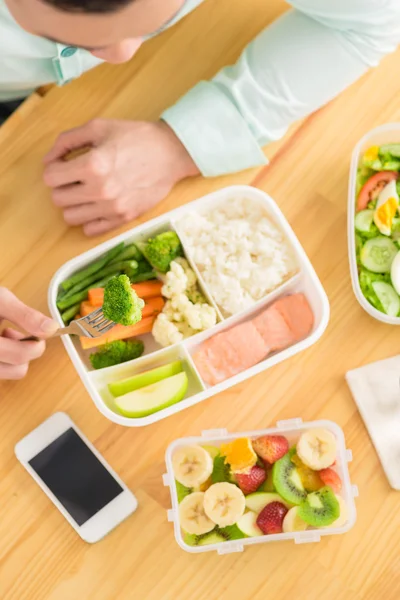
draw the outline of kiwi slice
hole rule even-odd
[[[225,457],[220,455],[219,455],[214,458],[213,465],[213,471],[211,475],[212,484],[222,482],[230,482],[230,469],[229,465],[225,463]]]
[[[314,527],[323,527],[331,525],[340,515],[340,505],[333,491],[330,487],[326,486],[319,490],[309,494],[306,499],[306,500],[301,503],[298,510],[298,516],[306,523]]]
[[[219,533],[223,536],[224,536],[225,540],[231,541],[241,539],[247,537],[239,528],[236,524],[222,528],[219,529]]]
[[[200,538],[197,543],[198,546],[201,546],[215,544],[228,541],[226,539],[220,532],[214,530],[200,537]]]
[[[295,454],[296,449],[292,448],[289,452],[280,459],[273,465],[272,474],[272,478],[273,484],[278,494],[285,500],[293,504],[298,505],[304,500],[306,499],[307,495],[298,472],[295,464],[291,461],[291,457]]]
[[[176,489],[177,493],[178,503],[181,503],[183,499],[191,493],[192,493],[192,489],[188,488],[176,480],[175,481]]]

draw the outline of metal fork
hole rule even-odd
[[[106,333],[116,325],[114,322],[105,318],[101,307],[85,317],[74,320],[66,327],[58,329],[51,337],[55,337],[70,334],[83,335],[90,338],[100,337]],[[31,336],[22,339],[21,341],[38,341],[39,337]]]

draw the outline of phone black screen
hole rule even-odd
[[[123,489],[81,439],[74,429],[70,428],[33,458],[29,461],[30,465],[79,526],[81,526],[116,497],[123,492]]]

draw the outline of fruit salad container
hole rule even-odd
[[[98,258],[121,242],[140,244],[152,237],[169,230],[175,231],[181,240],[185,258],[196,275],[198,286],[209,305],[215,309],[217,323],[208,329],[167,347],[160,346],[150,332],[140,337],[145,345],[144,355],[131,361],[95,371],[91,366],[88,351],[83,351],[76,336],[63,336],[63,343],[83,383],[99,411],[108,419],[120,425],[131,427],[137,427],[149,425],[198,403],[301,352],[315,343],[323,334],[329,319],[329,303],[324,290],[308,258],[293,231],[275,202],[264,192],[248,186],[233,186],[215,192],[143,224],[98,246],[66,263],[57,271],[50,284],[48,297],[50,313],[62,325],[62,320],[57,305],[57,295],[63,281]],[[189,214],[202,214],[206,211],[239,199],[248,202],[264,211],[270,221],[278,228],[293,254],[296,267],[293,272],[271,291],[248,307],[228,316],[218,304],[205,281],[187,243],[187,232],[183,232],[180,225],[182,218]],[[242,365],[226,375],[224,381],[213,381],[214,374],[207,380],[208,357],[204,353],[205,344],[232,331],[237,339],[242,338],[244,347],[250,348],[252,342],[245,346],[247,322],[260,317],[260,326],[265,327],[263,314],[271,307],[275,311],[276,303],[282,299],[285,303],[287,298],[298,300],[308,319],[309,329],[301,332],[297,326],[297,339],[290,344],[276,345],[266,355],[253,357],[249,367],[246,356],[241,357]],[[175,390],[175,400],[160,405],[150,414],[141,414],[133,418],[121,412],[111,392],[118,382],[151,371],[150,376],[144,378],[149,386],[160,377],[160,369],[173,372],[177,363],[180,363],[184,381],[182,390]],[[291,307],[281,306],[279,310],[290,312]],[[271,316],[283,321],[281,314]]]
[[[347,449],[342,429],[334,422],[322,420],[304,423],[298,418],[278,422],[276,428],[232,434],[223,429],[204,431],[201,436],[178,439],[167,448],[165,460],[167,472],[163,477],[164,485],[170,489],[172,506],[167,513],[169,521],[173,523],[175,538],[180,547],[190,553],[213,551],[223,554],[243,551],[246,546],[293,539],[296,544],[319,542],[322,537],[346,533],[354,526],[356,519],[355,499],[358,495],[358,489],[350,480],[348,464],[352,459],[352,451]],[[319,469],[312,470],[304,461]],[[233,473],[233,460],[237,463]],[[320,449],[315,450],[315,441]]]
[[[372,317],[381,322],[392,325],[400,325],[400,316],[391,316],[375,308],[365,297],[362,292],[359,280],[356,252],[356,242],[355,229],[357,178],[358,170],[362,163],[362,157],[368,148],[380,146],[386,144],[400,144],[400,123],[389,123],[377,127],[364,135],[355,147],[352,154],[350,172],[348,194],[348,247],[350,271],[353,291],[361,307]]]

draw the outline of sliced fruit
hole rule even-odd
[[[178,503],[180,503],[185,497],[189,495],[192,491],[191,489],[181,484],[179,481],[175,480],[175,484],[177,493]]]
[[[341,496],[337,495],[336,494],[336,499],[338,500],[340,512],[340,516],[330,525],[327,527],[332,528],[339,528],[343,526],[347,522],[348,518],[349,515],[347,506],[344,500]]]
[[[206,480],[206,481],[199,486],[198,485],[198,490],[197,489],[194,491],[199,491],[205,492],[213,483],[211,476]]]
[[[257,524],[257,519],[258,515],[255,512],[249,511],[242,516],[238,521],[237,526],[244,535],[248,537],[257,537],[263,535],[263,533]]]
[[[200,546],[210,545],[214,544],[218,544],[226,541],[226,538],[218,532],[217,531],[213,531],[210,533],[205,535],[199,539],[197,545]]]
[[[300,504],[306,497],[306,492],[296,467],[291,459],[296,452],[296,448],[293,448],[282,458],[273,465],[273,483],[278,493],[283,499],[292,504]]]
[[[296,453],[291,457],[291,461],[295,464],[301,480],[304,487],[307,492],[315,491],[319,489],[324,486],[324,484],[319,475],[319,471],[315,471],[304,464]]]
[[[209,519],[221,527],[235,524],[243,514],[245,509],[245,498],[242,491],[236,485],[225,482],[221,482],[212,485],[204,494],[204,510]]]
[[[177,374],[181,372],[183,369],[181,361],[175,361],[175,362],[152,369],[128,378],[108,384],[108,387],[111,393],[115,397],[120,396],[157,382]]]
[[[183,541],[188,545],[192,546],[196,546],[198,542],[198,536],[191,534],[187,533],[189,532],[182,531],[182,533]]]
[[[319,475],[324,485],[331,487],[335,494],[337,494],[341,491],[342,487],[342,483],[341,479],[337,473],[332,468],[323,469],[319,471]]]
[[[226,464],[224,456],[219,455],[214,458],[213,465],[213,470],[211,476],[212,483],[225,482],[231,482],[230,468],[228,464]]]
[[[174,453],[172,459],[172,463],[175,479],[185,486],[189,488],[197,487],[204,483],[210,476],[213,470],[213,462],[209,453],[200,446],[195,445],[191,446],[185,446],[177,449]]]
[[[273,464],[287,453],[289,449],[289,442],[284,436],[276,435],[266,435],[253,440],[252,444],[255,451],[261,458],[269,464]]]
[[[222,528],[219,529],[219,533],[224,536],[226,540],[231,541],[232,541],[246,537],[244,533],[238,528],[237,524],[236,524]]]
[[[225,462],[230,465],[231,469],[234,473],[245,473],[255,465],[257,461],[257,454],[254,452],[250,438],[238,438],[227,444],[221,444],[220,451],[221,455],[225,456]]]
[[[218,446],[206,445],[201,446],[209,453],[212,458],[213,459],[220,454]]]
[[[308,525],[299,517],[298,512],[298,505],[289,510],[284,518],[282,528],[284,533],[294,532],[299,531],[303,531],[307,529]]]
[[[266,474],[264,469],[256,465],[251,468],[248,474],[236,474],[237,483],[242,491],[245,495],[254,493],[266,479]]]
[[[119,397],[115,399],[115,404],[121,414],[128,417],[134,418],[138,418],[150,415],[179,402],[183,400],[187,391],[188,385],[188,377],[184,371],[178,374],[148,386],[139,389]]]
[[[271,493],[276,491],[273,482],[272,472],[272,468],[267,468],[266,466],[266,478],[265,482],[261,485],[258,491],[266,492]]]
[[[207,533],[215,528],[215,523],[212,522],[206,514],[204,508],[204,498],[205,494],[201,492],[196,492],[185,497],[179,505],[179,513],[180,525],[188,534],[199,535]]]
[[[285,505],[279,502],[272,502],[265,507],[257,517],[256,524],[261,530],[264,534],[275,534],[282,533],[283,520],[288,512],[288,510]]]
[[[393,171],[377,172],[367,180],[360,191],[357,202],[357,212],[367,208],[369,202],[376,200],[381,191],[390,181],[395,180],[399,177],[398,173]]]
[[[339,502],[336,497],[331,488],[327,486],[319,490],[308,495],[305,501],[299,506],[298,513],[299,517],[308,524],[314,527],[322,527],[330,525],[340,516],[340,509]]]
[[[326,468],[332,465],[336,458],[337,450],[336,438],[328,429],[311,429],[302,434],[297,444],[297,453],[303,463],[312,469],[319,470]]]
[[[291,503],[285,501],[279,494],[275,493],[260,492],[256,492],[245,497],[246,508],[258,514],[269,504],[273,502],[279,502],[285,505],[288,509],[292,507]]]

